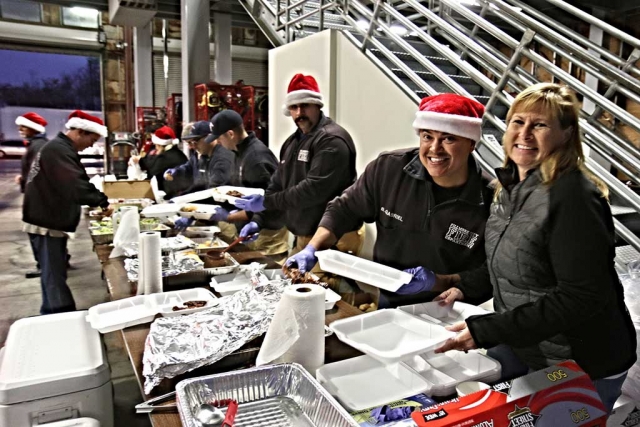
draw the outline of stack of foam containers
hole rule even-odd
[[[447,339],[455,334],[443,328],[472,315],[488,313],[483,309],[456,301],[452,307],[441,307],[436,303],[426,303],[375,312],[334,322],[330,325],[339,339],[363,352],[364,356],[329,364],[317,369],[317,380],[350,411],[358,411],[381,405],[420,393],[424,393],[430,396],[445,396],[454,395],[457,384],[467,381],[493,382],[499,380],[502,368],[498,362],[477,351],[466,353],[455,351],[439,354],[432,352]]]

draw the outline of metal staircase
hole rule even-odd
[[[640,258],[640,198],[633,188],[640,188],[640,151],[620,130],[621,126],[640,133],[640,121],[619,105],[624,99],[640,103],[640,40],[560,0],[535,0],[553,8],[552,17],[520,0],[318,0],[239,0],[274,45],[278,46],[329,28],[340,30],[417,104],[423,96],[444,92],[453,92],[474,97],[486,106],[483,139],[475,155],[484,170],[492,176],[504,155],[499,142],[505,129],[504,118],[514,95],[529,85],[542,81],[561,82],[571,87],[584,102],[581,119],[585,143],[591,151],[586,166],[609,186],[619,244],[616,261],[621,269],[629,262]],[[570,28],[565,22],[579,23],[590,29],[593,37],[605,35],[619,40],[620,49],[616,54]],[[612,169],[626,175],[626,184],[612,174]]]

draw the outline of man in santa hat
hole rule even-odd
[[[67,239],[72,238],[80,220],[81,206],[102,207],[107,216],[111,213],[106,195],[96,189],[89,179],[80,159],[79,152],[93,145],[101,137],[107,137],[107,129],[101,119],[78,110],[71,113],[66,124],[67,132],[61,132],[41,149],[33,163],[27,178],[23,208],[23,231],[28,233],[41,267],[42,305],[40,311],[42,315],[76,310],[75,302],[67,283]]]
[[[37,154],[47,141],[46,136],[46,129],[47,121],[41,116],[34,112],[28,112],[16,118],[15,123],[18,127],[18,131],[21,137],[25,139],[27,148],[26,152],[21,159],[21,174],[15,177],[15,182],[20,185],[21,192],[24,193],[27,176],[31,166]],[[40,267],[35,250],[32,245],[32,249],[36,263],[36,270],[26,272],[25,277],[28,278],[40,277]]]
[[[28,112],[16,118],[15,123],[18,127],[18,131],[21,137],[26,140],[27,148],[26,154],[21,158],[21,174],[15,177],[15,182],[21,186],[21,192],[24,192],[26,179],[32,163],[36,155],[47,141],[46,134],[46,129],[47,121],[41,116],[34,112]]]
[[[296,237],[294,252],[302,250],[309,242],[319,223],[328,202],[339,195],[356,180],[356,149],[349,133],[322,112],[323,97],[313,76],[296,74],[289,83],[288,90],[282,112],[293,119],[298,129],[284,143],[280,152],[280,163],[264,196],[246,196],[235,203],[238,208],[255,213],[251,222],[242,229],[240,236],[256,233],[262,228],[279,229],[283,222]],[[364,230],[361,223],[352,224],[336,244],[337,249],[346,252],[359,253],[362,246]]]
[[[138,163],[141,169],[147,171],[150,177],[156,177],[159,190],[165,191],[167,199],[177,195],[179,189],[174,185],[165,182],[163,175],[167,169],[176,167],[188,161],[186,156],[178,146],[179,141],[176,137],[174,131],[168,126],[162,126],[156,130],[152,137],[152,142],[155,146],[155,154],[148,155],[144,157],[138,156],[131,156],[130,163]]]
[[[308,271],[316,263],[315,250],[327,249],[344,234],[363,221],[376,223],[377,235],[373,257],[374,261],[413,274],[412,280],[394,292],[380,291],[380,307],[405,305],[429,301],[449,286],[453,274],[479,267],[486,259],[484,247],[484,231],[492,199],[492,192],[471,154],[481,137],[481,128],[484,106],[476,101],[456,94],[447,93],[423,98],[413,124],[420,141],[417,147],[386,152],[370,163],[356,183],[328,205],[313,238],[304,250],[288,259],[285,265],[296,265],[303,271]]]

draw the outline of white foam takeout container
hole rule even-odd
[[[430,302],[405,306],[398,307],[398,309],[413,315],[417,317],[432,323],[445,326],[454,324],[474,315],[480,315],[489,314],[490,312],[480,307],[457,301],[450,305],[442,306],[437,302]]]
[[[236,200],[240,199],[239,198],[227,195],[226,193],[230,191],[237,191],[241,193],[246,196],[247,195],[257,194],[262,195],[265,193],[263,189],[255,188],[242,187],[228,186],[220,186],[212,189],[212,194],[215,201],[220,202],[226,202],[234,205]]]
[[[143,217],[170,217],[178,213],[183,206],[182,204],[170,203],[162,203],[160,204],[156,204],[149,206],[145,207],[140,213]]]
[[[177,204],[184,204],[203,200],[208,199],[213,197],[213,189],[204,190],[178,196],[171,199],[171,202]]]
[[[184,290],[137,296],[96,305],[89,309],[86,319],[92,327],[102,333],[106,333],[132,326],[153,321],[157,313],[167,317],[193,313],[213,307],[219,302],[209,290],[202,288],[193,288]],[[171,310],[175,306],[181,306],[185,301],[203,300],[208,302],[204,307],[175,311]]]
[[[319,261],[321,269],[338,275],[344,277],[350,278],[391,292],[395,292],[404,284],[409,283],[412,278],[411,274],[368,260],[352,255],[335,250],[326,250],[316,252],[315,254]]]
[[[212,215],[216,212],[216,209],[220,206],[216,205],[204,204],[186,203],[177,213],[183,217],[197,219],[205,220],[209,220]],[[181,210],[189,206],[197,208],[195,211],[187,212]]]
[[[442,326],[427,322],[403,311],[395,309],[383,309],[374,312],[339,320],[332,322],[330,326],[340,340],[363,352],[387,364],[396,363],[414,356],[434,350],[451,337],[455,336],[454,332],[448,331]]]

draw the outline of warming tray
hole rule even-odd
[[[245,427],[261,425],[276,427],[294,426],[299,427],[359,427],[359,425],[311,375],[298,364],[269,365],[248,369],[184,380],[178,383],[176,388],[178,407],[183,427],[200,427],[200,423],[194,419],[194,413],[202,403],[214,400],[227,399],[235,399],[239,404],[235,427]],[[259,424],[258,420],[269,421],[269,424]]]

